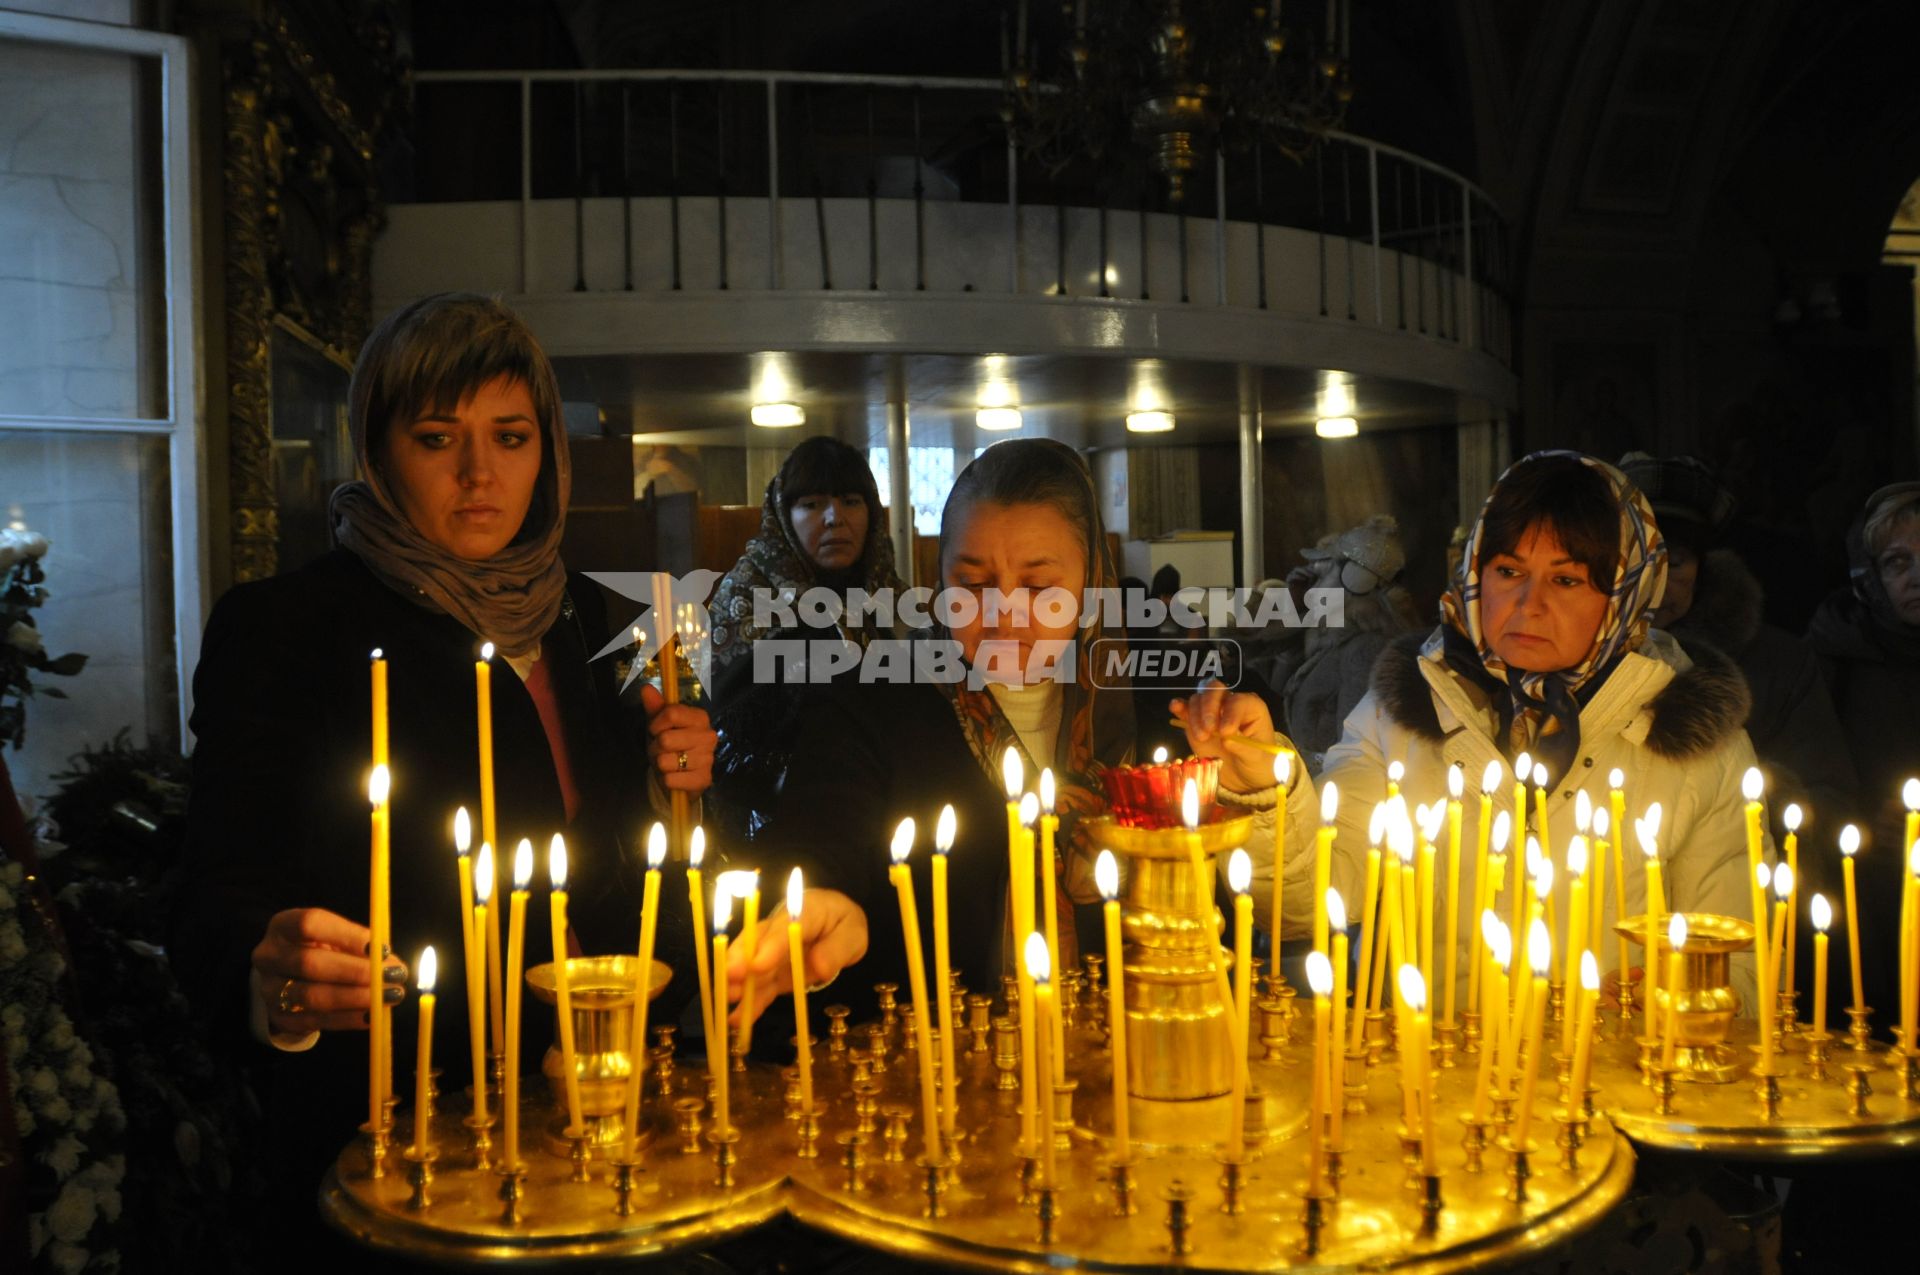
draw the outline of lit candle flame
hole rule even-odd
[[[730,925],[733,897],[724,880],[725,873],[716,881],[713,899],[712,931],[715,936],[725,933]]]
[[[759,873],[757,869],[735,869],[720,873],[716,880],[716,885],[726,888],[730,896],[737,899],[746,899],[759,887]]]
[[[658,870],[664,862],[667,851],[667,830],[661,822],[656,821],[649,830],[647,841],[646,858],[649,870]]]
[[[804,895],[803,873],[799,867],[794,867],[790,873],[786,889],[786,906],[790,918],[797,921],[801,918]]]
[[[1405,771],[1404,763],[1398,759],[1389,764],[1387,771],[1387,777],[1390,784],[1398,785],[1404,779]]]
[[[1055,807],[1055,781],[1051,768],[1044,768],[1041,773],[1039,784],[1039,800],[1044,813],[1051,815]]]
[[[1010,802],[1017,801],[1024,785],[1024,768],[1016,747],[1009,746],[1003,756],[1002,774],[1005,793]]]
[[[1554,863],[1543,855],[1535,865],[1534,886],[1537,896],[1544,901],[1551,894],[1555,875]]]
[[[1538,865],[1544,857],[1537,838],[1530,835],[1526,838],[1525,853],[1525,870],[1530,877],[1537,875]]]
[[[1811,915],[1814,928],[1824,934],[1831,925],[1832,915],[1831,905],[1823,894],[1816,893],[1811,900]]]
[[[949,803],[943,806],[936,822],[935,851],[944,856],[950,852],[957,834],[957,817],[953,806]]]
[[[437,957],[433,945],[428,945],[422,950],[415,967],[416,972],[415,979],[417,991],[422,994],[433,993],[437,977]]]
[[[493,851],[490,843],[482,842],[475,861],[474,880],[475,899],[478,904],[485,905],[490,901],[494,887],[495,875],[495,867]]]
[[[1668,928],[1668,940],[1671,951],[1684,951],[1688,936],[1688,928],[1685,913],[1676,912],[1671,917]]]
[[[1185,783],[1182,796],[1182,817],[1185,827],[1191,830],[1197,827],[1199,820],[1199,795],[1196,781],[1190,778]]]
[[[1493,824],[1491,836],[1491,849],[1494,854],[1505,854],[1510,840],[1512,823],[1510,813],[1504,809],[1497,813]]]
[[[1489,945],[1496,964],[1503,972],[1510,969],[1513,954],[1511,932],[1505,924],[1496,921],[1496,928],[1487,936]]]
[[[701,868],[704,860],[706,838],[703,825],[695,825],[691,832],[689,840],[689,864],[692,869],[697,870]]]
[[[1577,832],[1585,834],[1592,828],[1593,804],[1589,794],[1584,788],[1575,793],[1575,824]]]
[[[384,659],[383,648],[376,647],[370,653],[370,661],[380,661]]]
[[[1329,888],[1326,894],[1325,904],[1329,920],[1331,931],[1345,931],[1348,927],[1348,920],[1342,897],[1336,888]]]
[[[1290,752],[1284,752],[1274,754],[1273,763],[1273,773],[1276,785],[1284,789],[1289,786],[1290,782],[1293,756]]]
[[[1522,752],[1515,763],[1514,772],[1517,780],[1524,783],[1531,776],[1533,764],[1530,753]]]
[[[1119,885],[1119,875],[1117,861],[1111,851],[1102,849],[1096,861],[1095,868],[1096,883],[1103,899],[1110,901],[1118,897]]]
[[[1323,953],[1316,950],[1308,954],[1306,965],[1307,980],[1313,996],[1324,998],[1331,996],[1333,977],[1330,959]]]
[[[1236,895],[1245,894],[1251,886],[1252,866],[1250,857],[1243,848],[1236,848],[1229,857],[1227,874],[1230,887]]]
[[[1480,919],[1480,928],[1483,939],[1490,947],[1494,946],[1495,935],[1504,927],[1492,908],[1483,910]]]
[[[1760,891],[1764,893],[1770,888],[1772,873],[1770,866],[1763,861],[1756,865],[1754,875]]]
[[[1531,772],[1531,779],[1536,788],[1547,788],[1547,772],[1543,763],[1535,762]]]
[[[1783,822],[1788,831],[1798,833],[1803,821],[1803,812],[1801,806],[1797,803],[1789,803],[1783,813]]]
[[[1339,801],[1339,792],[1337,784],[1331,780],[1323,785],[1320,804],[1321,820],[1324,825],[1332,825],[1337,817]]]
[[[1858,852],[1861,842],[1861,835],[1856,825],[1848,824],[1843,827],[1839,839],[1839,850],[1842,855],[1851,857]]]
[[[912,851],[916,833],[915,821],[910,817],[905,817],[898,824],[891,840],[890,851],[892,862],[896,865],[904,863]]]
[[[369,779],[368,790],[370,804],[376,808],[386,805],[390,796],[391,781],[388,767],[382,763],[373,768]]]
[[[1619,790],[1623,788],[1625,776],[1623,769],[1617,767],[1610,770],[1608,780],[1610,789]]]
[[[1645,819],[1636,823],[1635,828],[1644,855],[1650,860],[1658,858],[1658,835],[1656,830],[1649,826]]]
[[[1457,762],[1449,767],[1448,776],[1448,787],[1450,798],[1455,801],[1461,800],[1464,792],[1464,770]]]
[[[488,642],[483,644],[480,650],[480,662],[487,663],[493,659],[495,651],[494,643]]]
[[[533,868],[533,850],[530,839],[522,838],[515,849],[513,887],[516,892],[525,892],[530,884]]]
[[[471,822],[467,809],[463,805],[456,810],[452,826],[453,838],[457,856],[466,857],[470,850],[471,838]]]
[[[1483,778],[1480,790],[1484,794],[1492,794],[1501,784],[1503,776],[1503,768],[1497,759],[1488,763],[1483,773]]]
[[[1169,759],[1169,750],[1164,746],[1156,746],[1152,755],[1152,760],[1153,764],[1158,765],[1165,764]]]
[[[1030,932],[1026,940],[1024,950],[1024,958],[1030,977],[1035,984],[1045,985],[1050,981],[1051,969],[1051,956],[1043,935],[1037,932]]]
[[[1030,792],[1022,797],[1019,804],[1019,818],[1022,825],[1031,828],[1038,817],[1039,811],[1039,802],[1036,795]]]
[[[1545,976],[1551,964],[1551,940],[1544,920],[1537,918],[1531,924],[1528,941],[1528,953],[1530,966],[1536,976]]]
[[[1421,829],[1423,836],[1428,843],[1436,842],[1443,826],[1446,813],[1446,809],[1443,803],[1437,801],[1425,809],[1425,814],[1421,821]]]
[[[1397,973],[1397,984],[1402,1004],[1409,1010],[1417,1014],[1425,1011],[1426,1006],[1426,984],[1418,968],[1411,964],[1402,964]]]
[[[1920,811],[1920,778],[1911,777],[1904,781],[1902,788],[1902,794],[1905,807],[1910,811]]]
[[[1582,952],[1580,964],[1580,976],[1582,989],[1590,993],[1597,991],[1600,984],[1600,975],[1596,957],[1591,950]]]
[[[1611,827],[1611,821],[1609,811],[1604,807],[1597,807],[1594,812],[1593,823],[1593,833],[1596,838],[1604,839],[1608,837]]]
[[[1587,871],[1589,856],[1587,837],[1576,834],[1570,841],[1566,858],[1566,868],[1571,877],[1583,877]]]
[[[1787,901],[1793,894],[1795,878],[1792,868],[1788,865],[1782,864],[1775,870],[1773,878],[1773,887],[1777,899],[1781,901]]]
[[[566,849],[563,836],[556,832],[551,838],[548,859],[548,866],[551,890],[563,892],[566,886],[568,863]]]
[[[1661,829],[1664,811],[1660,802],[1655,801],[1649,804],[1642,817],[1649,834],[1657,837]]]
[[[1368,836],[1370,846],[1375,849],[1379,849],[1385,834],[1388,808],[1385,802],[1375,804],[1370,820]]]
[[[1390,809],[1387,827],[1387,839],[1390,850],[1404,863],[1411,863],[1414,851],[1414,830],[1403,803],[1396,801]]]
[[[1750,767],[1743,773],[1742,784],[1742,791],[1745,798],[1748,802],[1755,802],[1759,801],[1764,790],[1764,782],[1762,774],[1758,767]]]

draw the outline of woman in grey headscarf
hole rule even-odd
[[[496,874],[504,894],[517,842],[564,833],[570,845],[574,931],[587,952],[632,951],[637,923],[636,835],[666,788],[697,794],[707,787],[714,736],[701,711],[644,693],[645,722],[618,708],[610,663],[589,663],[610,632],[594,587],[569,578],[559,556],[571,478],[555,373],[525,323],[497,300],[458,293],[423,299],[387,317],[363,347],[350,390],[350,422],[362,479],[336,490],[329,511],[337,548],[295,571],[230,590],[209,618],[195,680],[193,777],[187,855],[168,954],[209,1035],[256,1070],[273,1152],[278,1224],[302,1233],[314,1227],[313,1197],[324,1170],[366,1114],[369,927],[367,789],[373,728],[368,657],[377,649],[387,659],[390,727],[392,953],[386,955],[386,1002],[396,1005],[396,1039],[413,1039],[404,965],[431,942],[441,956],[442,996],[459,999],[460,899],[448,825],[457,806],[475,814],[474,845],[482,840],[475,663],[490,642]],[[443,1050],[443,1093],[459,1094],[468,1084],[466,1051]],[[551,960],[546,926],[528,926],[527,965]],[[530,1019],[524,1059],[537,1073],[545,1019]],[[662,936],[663,953],[687,947]]]

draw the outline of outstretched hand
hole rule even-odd
[[[295,908],[275,913],[251,956],[251,965],[259,977],[255,980],[271,1029],[281,1034],[303,1034],[316,1030],[365,1030],[369,1024],[369,949],[371,930],[324,908]],[[387,1004],[403,1001],[408,973],[405,964],[389,954],[384,959],[383,989]]]
[[[866,955],[868,943],[868,920],[859,905],[838,890],[806,889],[801,910],[801,938],[805,973],[810,989],[823,986]],[[729,946],[725,988],[727,1003],[734,1006],[728,1022],[737,1028],[744,1019],[756,1019],[775,999],[792,991],[788,930],[789,914],[784,902],[761,922],[757,947],[750,955],[744,945]],[[750,964],[755,976],[753,1005],[739,1004]]]
[[[1185,728],[1189,747],[1199,756],[1222,759],[1221,784],[1236,792],[1255,792],[1274,786],[1273,751],[1257,745],[1279,742],[1265,701],[1253,694],[1230,692],[1222,683],[1210,682],[1189,698],[1172,701],[1170,708],[1175,719]]]

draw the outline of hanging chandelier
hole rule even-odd
[[[1003,116],[1022,150],[1056,173],[1076,161],[1108,162],[1129,153],[1142,156],[1165,183],[1168,201],[1182,206],[1188,177],[1206,154],[1218,150],[1268,144],[1297,159],[1309,153],[1322,136],[1341,125],[1353,92],[1350,56],[1351,0],[1326,0],[1323,22],[1285,17],[1281,0],[1061,0],[1060,21],[1070,37],[1065,49],[1049,56],[1028,33],[1028,0],[1019,0],[1012,37],[1002,23],[1002,65],[1007,87]],[[1320,7],[1295,1],[1294,15]]]

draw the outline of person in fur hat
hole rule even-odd
[[[1743,917],[1751,910],[1741,793],[1742,773],[1757,760],[1742,727],[1750,706],[1746,684],[1733,660],[1706,647],[1690,652],[1649,624],[1667,577],[1667,549],[1647,501],[1617,469],[1592,457],[1564,451],[1531,454],[1502,475],[1479,514],[1436,629],[1394,640],[1374,666],[1371,689],[1350,715],[1319,779],[1340,787],[1338,853],[1344,859],[1362,857],[1375,804],[1386,798],[1388,765],[1406,766],[1400,789],[1409,803],[1444,800],[1450,767],[1459,766],[1470,794],[1492,769],[1494,809],[1510,811],[1514,769],[1545,767],[1548,835],[1531,819],[1509,854],[1501,911],[1527,866],[1525,838],[1537,838],[1551,861],[1559,916],[1569,915],[1567,852],[1576,832],[1576,794],[1606,806],[1611,771],[1622,771],[1627,812],[1638,823],[1656,801],[1663,812],[1647,839],[1628,829],[1609,829],[1611,841],[1625,835],[1626,912],[1639,916],[1646,904],[1642,844],[1651,845],[1663,864],[1665,907]],[[1459,1003],[1480,935],[1470,860],[1459,884]],[[1750,955],[1737,954],[1733,974],[1744,1012],[1751,1012],[1756,985]],[[1618,965],[1616,942],[1592,943],[1602,971]],[[1474,845],[1479,802],[1469,799],[1462,844]],[[1617,919],[1608,889],[1601,934],[1610,934]]]
[[[1637,451],[1622,458],[1621,469],[1649,500],[1669,549],[1667,592],[1652,614],[1653,627],[1670,633],[1691,651],[1703,643],[1736,660],[1746,678],[1754,705],[1744,727],[1767,773],[1770,805],[1778,812],[1790,801],[1800,802],[1824,840],[1836,833],[1857,803],[1857,780],[1838,717],[1813,650],[1793,635],[1762,620],[1764,593],[1758,580],[1737,553],[1719,544],[1734,511],[1734,498],[1705,465],[1692,457],[1658,458]],[[1808,873],[1800,886],[1805,897],[1832,884]]]

